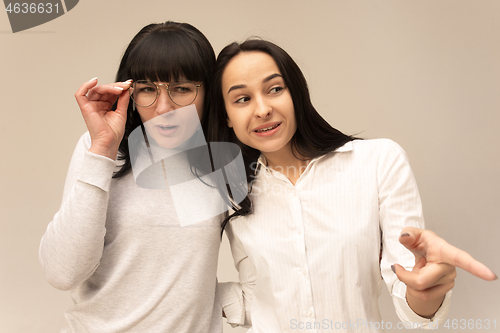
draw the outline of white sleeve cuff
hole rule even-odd
[[[99,155],[86,151],[83,162],[81,166],[80,173],[78,179],[79,181],[98,187],[107,192],[109,189],[113,173],[115,169],[116,165],[115,161],[106,157]]]
[[[240,284],[235,282],[228,282],[224,283],[219,283],[217,291],[219,300],[221,304],[226,317],[228,322],[233,328],[237,326],[243,326],[245,323],[245,307],[243,297],[243,292]]]
[[[434,329],[438,329],[439,322],[443,322],[447,315],[450,307],[452,290],[448,291],[445,295],[443,302],[438,310],[433,317],[429,319],[420,316],[411,309],[406,300],[406,285],[400,281],[396,281],[393,287],[392,297],[396,312],[400,320],[405,323],[409,323],[413,325],[412,328]]]

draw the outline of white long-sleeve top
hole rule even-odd
[[[401,321],[429,328],[431,322],[443,319],[448,312],[451,292],[447,294],[441,307],[431,320],[420,317],[409,308],[405,298],[406,286],[397,279],[390,266],[397,262],[407,269],[414,267],[414,255],[398,242],[401,231],[405,226],[424,228],[422,207],[416,183],[406,155],[402,148],[389,139],[355,140],[332,152],[311,161],[294,186],[282,173],[267,167],[263,155],[259,160],[260,169],[253,184],[251,198],[255,211],[247,216],[233,219],[226,227],[236,267],[239,271],[240,283],[223,283],[218,286],[224,311],[231,325],[252,325],[253,333],[288,332],[372,332],[382,331],[382,320],[378,306],[378,297],[384,280],[392,296],[396,311]],[[394,330],[398,323],[391,323]]]
[[[113,160],[88,152],[91,143],[88,131],[79,140],[71,161],[65,186],[61,207],[50,223],[41,241],[39,257],[49,282],[57,288],[70,291],[74,304],[65,314],[68,326],[61,332],[68,333],[98,332],[105,333],[129,332],[146,333],[209,333],[222,332],[221,306],[215,297],[216,285],[216,270],[220,240],[220,216],[198,223],[182,227],[179,223],[169,189],[148,189],[137,186],[131,173],[117,179],[111,178],[117,164]],[[194,201],[191,209],[201,209]]]

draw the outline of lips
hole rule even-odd
[[[280,124],[272,126],[257,130],[255,131],[258,133],[266,132],[273,129],[277,128],[279,125]]]
[[[268,123],[260,126],[254,129],[253,131],[256,135],[261,136],[270,136],[277,132],[279,130],[282,123],[280,122],[276,122],[272,123]]]
[[[164,136],[168,136],[172,135],[176,132],[179,127],[179,126],[156,125],[155,128],[157,129],[158,133]]]
[[[272,130],[278,127],[281,123],[282,122],[273,122],[275,123],[270,123],[262,125],[254,129],[254,132],[261,133]]]

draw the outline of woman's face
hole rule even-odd
[[[264,154],[269,153],[278,153],[286,149],[290,150],[291,140],[297,128],[292,98],[281,74],[273,58],[266,53],[255,51],[243,52],[234,57],[228,64],[222,75],[222,90],[228,118],[228,126],[232,128],[240,141],[245,144],[260,151]]]
[[[151,106],[147,107],[135,106],[148,133],[156,142],[160,146],[167,149],[176,148],[193,136],[193,135],[200,126],[200,120],[202,115],[205,92],[204,86],[198,87],[198,93],[194,102],[187,106],[179,106],[172,102],[164,85],[158,86],[160,91],[156,101]],[[167,82],[155,82],[155,84],[167,84]],[[194,82],[199,85],[202,82]],[[197,108],[194,110],[193,105]]]

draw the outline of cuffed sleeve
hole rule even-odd
[[[254,266],[251,262],[246,253],[240,240],[232,233],[231,223],[227,224],[226,231],[230,244],[235,266],[239,274],[239,282],[231,282],[219,283],[218,288],[218,296],[221,303],[228,322],[232,327],[242,326],[247,327],[251,327],[251,307],[253,294],[253,290],[256,280],[256,271]]]
[[[80,172],[80,174],[77,179],[80,181],[97,187],[104,191],[108,192],[110,185],[112,177],[114,171],[116,166],[116,162],[106,157],[99,155],[86,151],[84,154],[84,158]]]
[[[450,309],[452,289],[445,294],[445,297],[440,307],[433,317],[429,319],[420,316],[411,309],[406,300],[406,285],[400,281],[394,284],[392,298],[396,313],[402,322],[411,323],[415,328],[432,329],[437,329],[439,321],[443,323]]]
[[[240,283],[234,282],[227,282],[223,283],[218,283],[218,296],[228,323],[233,327],[241,326],[245,325],[246,311],[245,303],[243,297],[243,291]]]
[[[398,263],[407,270],[412,270],[415,263],[414,255],[399,242],[399,237],[402,229],[407,226],[423,229],[425,228],[421,201],[416,182],[406,154],[398,144],[387,139],[380,155],[378,170],[380,221],[382,233],[382,249],[381,270],[383,278],[391,294],[397,314],[401,321],[424,328],[431,329],[434,321],[444,319],[448,312],[450,303],[451,291],[447,293],[440,308],[432,319],[421,317],[410,308],[406,300],[406,285],[398,279],[396,275],[392,272],[391,265]]]
[[[88,132],[82,136],[75,149],[70,165],[66,181],[61,207],[49,224],[40,244],[39,253],[39,259],[48,280],[54,287],[64,290],[72,289],[90,276],[95,270],[99,264],[103,249],[106,230],[105,226],[110,184],[116,162],[108,158],[88,152],[90,145],[90,136]]]

